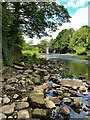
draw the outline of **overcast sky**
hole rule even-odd
[[[63,0],[57,0],[58,4],[60,4],[64,5],[65,9],[66,7],[69,13],[72,18],[70,18],[71,23],[65,23],[61,26],[58,28],[60,29],[55,32],[50,34],[53,36],[51,38],[49,37],[44,37],[41,39],[45,39],[49,40],[52,38],[55,38],[61,30],[65,29],[74,28],[75,30],[80,28],[81,26],[85,25],[89,25],[90,27],[90,20],[89,22],[90,18],[89,20],[90,15],[89,10],[90,12],[90,1],[89,3],[90,0],[65,0],[67,1]],[[33,44],[37,44],[40,40],[38,40],[34,38],[33,43]],[[25,37],[26,42],[27,42],[31,39],[30,38]]]

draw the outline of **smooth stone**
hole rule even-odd
[[[16,94],[13,96],[13,99],[17,99],[19,96],[20,95]]]
[[[6,114],[7,115],[11,115],[14,111],[15,103],[14,103],[10,105],[5,105],[0,108],[0,112]]]
[[[31,117],[29,115],[29,114],[28,110],[21,110],[16,114],[18,115],[18,119],[22,118],[23,119]]]
[[[47,118],[47,113],[45,109],[40,109],[36,108],[36,110],[35,108],[32,114],[33,117],[38,118],[44,118],[44,120],[46,116]]]
[[[11,101],[10,100],[7,96],[7,94],[3,99],[3,104],[7,104]]]
[[[58,97],[54,97],[48,96],[45,98],[48,99],[52,101],[52,103],[53,101],[55,105],[59,105],[61,102],[59,98]]]
[[[45,102],[46,108],[52,109],[56,108],[56,106],[54,102],[50,100],[48,99],[50,98],[46,98]]]
[[[13,117],[12,116],[8,116],[8,119],[13,119]]]
[[[17,102],[15,106],[16,109],[18,110],[23,109],[29,107],[29,103],[27,102]]]
[[[0,114],[0,120],[8,118],[7,117],[5,114],[1,113]]]
[[[66,107],[62,107],[60,110],[60,113],[64,115],[69,115],[70,114],[70,110]]]

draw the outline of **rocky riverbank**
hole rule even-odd
[[[70,109],[74,110],[77,114],[76,118],[81,117],[79,114],[82,111],[86,113],[87,114],[83,116],[89,119],[90,111],[90,106],[88,92],[90,89],[90,81],[86,81],[85,79],[80,80],[82,79],[72,80],[72,75],[70,80],[65,80],[61,79],[66,75],[64,75],[64,71],[68,68],[64,68],[60,61],[53,61],[42,59],[38,59],[38,64],[30,64],[30,65],[23,63],[14,65],[14,68],[9,68],[7,67],[3,68],[2,74],[2,78],[0,82],[2,83],[1,87],[2,91],[0,97],[0,119],[3,118],[8,119],[6,118],[17,119],[24,119],[28,118],[33,120],[34,118],[37,120],[48,120],[53,119],[62,118],[66,119],[71,117],[71,113]],[[81,96],[87,96],[82,98],[81,100]],[[61,78],[57,76],[62,76],[62,78]]]

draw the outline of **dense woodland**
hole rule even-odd
[[[66,29],[61,31],[55,39],[51,39],[51,41],[49,42],[45,40],[42,40],[38,45],[37,47],[33,47],[32,44],[32,42],[26,43],[23,36],[26,35],[30,37],[30,38],[37,37],[38,39],[44,36],[48,36],[47,32],[45,30],[47,27],[52,32],[57,30],[57,27],[62,25],[62,24],[66,22],[70,22],[69,20],[70,16],[67,10],[68,9],[63,8],[65,7],[54,2],[50,3],[46,3],[24,2],[23,3],[19,2],[10,3],[4,2],[6,3],[2,3],[2,52],[4,64],[11,66],[13,66],[13,64],[11,64],[17,60],[21,60],[23,55],[24,56],[30,57],[32,56],[34,57],[39,56],[39,53],[45,52],[45,49],[41,47],[38,47],[39,46],[49,46],[50,49],[49,50],[50,53],[58,53],[62,54],[67,53],[72,53],[89,55],[90,43],[90,27],[86,26],[83,26],[79,29],[75,31],[74,29]]]

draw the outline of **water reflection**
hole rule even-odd
[[[68,69],[68,73],[73,75],[77,77],[81,77],[82,76],[86,78],[88,80],[90,80],[90,57],[85,56],[81,56],[75,55],[77,56],[73,55],[75,56],[67,55],[47,55],[48,60],[49,59],[52,59],[59,60],[64,63],[65,66],[68,67],[69,71]]]

